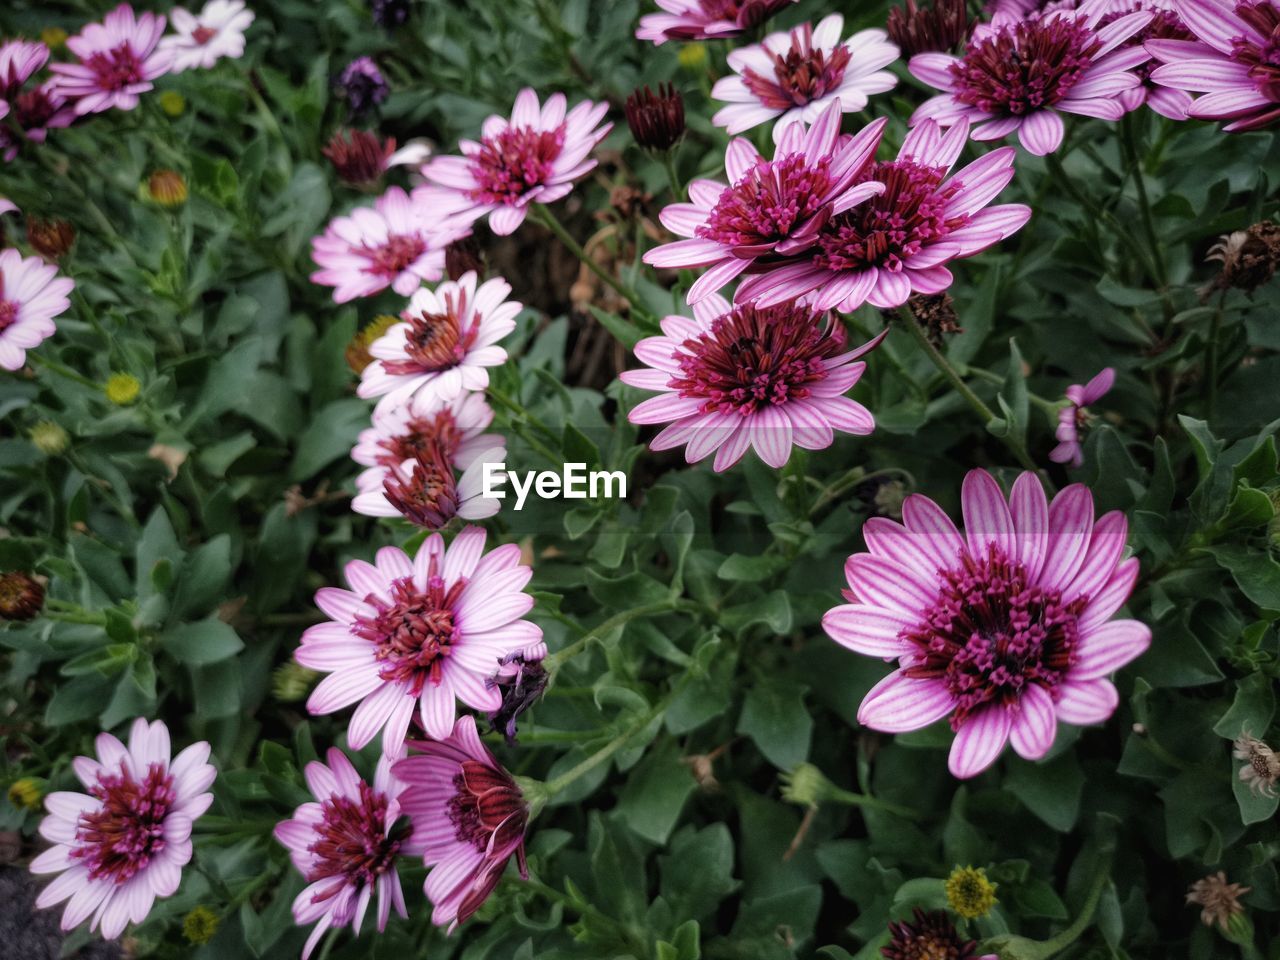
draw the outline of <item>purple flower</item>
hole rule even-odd
[[[130,110],[137,106],[140,94],[153,89],[153,80],[171,70],[174,52],[157,48],[166,24],[166,17],[145,13],[136,16],[128,3],[123,3],[105,16],[102,23],[90,23],[79,34],[67,40],[67,48],[80,59],[78,63],[53,63],[49,69],[56,74],[56,92],[74,103],[75,115],[81,116],[114,108]]]
[[[1060,410],[1056,438],[1060,442],[1048,456],[1053,462],[1068,464],[1077,470],[1083,463],[1083,457],[1080,436],[1081,431],[1090,419],[1086,408],[1111,390],[1115,379],[1115,369],[1107,367],[1103,369],[1085,385],[1075,384],[1068,387],[1065,393],[1070,405]]]
[[[345,67],[339,77],[336,85],[344,97],[351,114],[358,117],[364,115],[374,107],[384,102],[390,93],[390,89],[378,67],[370,57],[363,56],[354,60]]]
[[[57,267],[46,263],[39,257],[23,258],[17,249],[10,248],[0,251],[0,369],[17,370],[24,366],[27,350],[36,347],[56,331],[55,318],[66,311],[70,304],[68,296],[75,285],[71,279],[59,276]],[[0,210],[17,208],[10,204]]]
[[[669,40],[707,40],[733,37],[761,23],[795,0],[656,0],[657,5],[665,12],[648,14],[641,18],[636,33],[636,39],[652,41],[657,46]]]

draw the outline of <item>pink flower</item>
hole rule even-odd
[[[926,120],[908,132],[896,160],[867,165],[860,174],[860,181],[879,183],[884,189],[867,202],[832,217],[820,227],[812,251],[747,278],[737,289],[736,300],[754,300],[762,307],[802,296],[816,308],[851,312],[866,302],[883,309],[901,306],[913,294],[940,294],[954,281],[946,263],[976,254],[1019,230],[1031,215],[1030,207],[1014,203],[984,209],[1013,178],[1014,148],[995,149],[948,176],[968,138],[968,122],[962,119],[943,136],[935,122]]]
[[[546,656],[540,627],[520,618],[533,607],[534,597],[522,592],[533,571],[520,563],[520,548],[514,544],[502,545],[482,557],[486,531],[473,525],[462,530],[447,549],[440,533],[426,538],[413,560],[395,546],[378,550],[375,565],[355,559],[346,566],[346,578],[353,591],[326,587],[316,593],[316,605],[334,621],[308,628],[294,657],[301,665],[330,674],[314,689],[307,706],[313,714],[329,714],[358,702],[348,730],[350,748],[360,750],[381,730],[384,753],[398,755],[416,707],[428,736],[445,740],[454,726],[456,699],[478,711],[495,711],[501,703],[501,692],[485,681],[515,666],[502,664],[503,658],[518,652],[527,660]]]
[[[293,914],[297,925],[316,924],[306,942],[301,956],[306,960],[327,930],[351,925],[358,936],[367,910],[376,892],[378,932],[384,931],[393,905],[401,918],[408,916],[395,861],[402,856],[420,856],[426,844],[424,833],[411,826],[397,833],[395,826],[402,814],[401,801],[404,785],[393,775],[389,758],[380,757],[372,786],[363,781],[344,753],[332,747],[327,753],[328,765],[313,760],[305,768],[306,783],[317,801],[304,803],[296,809],[293,818],[279,823],[273,834],[288,850],[292,862],[309,884],[293,901]]]
[[[728,56],[728,64],[736,74],[720,79],[712,89],[712,98],[731,103],[717,112],[712,121],[734,135],[780,117],[772,132],[776,143],[785,124],[797,121],[814,123],[828,104],[839,101],[843,112],[858,112],[867,106],[869,95],[885,92],[896,86],[896,76],[882,69],[897,59],[899,51],[883,30],[871,29],[855,33],[842,42],[843,16],[831,13],[814,28],[809,22],[789,32],[772,33],[760,44],[734,49]]]
[[[165,17],[143,12],[138,17],[127,3],[122,3],[105,17],[102,23],[89,23],[79,34],[68,39],[67,46],[79,59],[79,63],[54,63],[49,68],[55,74],[58,93],[76,102],[74,109],[77,116],[116,108],[129,111],[138,105],[138,95],[153,89],[152,81],[170,70],[174,54],[157,48],[166,23]]]
[[[865,175],[887,121],[878,119],[851,138],[840,134],[842,107],[833,101],[807,131],[800,124],[786,124],[771,161],[765,161],[746,138],[733,139],[726,152],[725,167],[731,186],[709,180],[694,180],[689,187],[691,203],[669,204],[659,216],[665,227],[684,239],[656,247],[645,254],[645,262],[660,268],[709,267],[689,290],[688,301],[694,304],[717,291],[744,272],[765,270],[786,257],[802,253],[817,244],[819,232],[832,218],[883,191],[883,185]]]
[[[0,44],[0,119],[10,111],[10,103],[19,93],[29,77],[42,67],[49,59],[49,49],[44,43],[15,39]]]
[[[479,520],[494,516],[501,509],[501,499],[483,496],[487,464],[504,464],[506,452],[502,438],[489,438],[497,444],[481,452],[456,479],[449,452],[442,443],[430,442],[411,457],[382,469],[382,485],[364,490],[353,499],[352,508],[356,513],[377,517],[403,517],[423,529],[440,530],[456,517],[466,520]]]
[[[1115,370],[1109,367],[1103,369],[1085,385],[1075,384],[1068,387],[1065,393],[1070,405],[1060,410],[1056,438],[1060,442],[1048,456],[1054,462],[1068,464],[1077,470],[1083,463],[1082,449],[1079,438],[1082,429],[1090,419],[1086,408],[1097,401],[1112,389],[1115,378]]]
[[[433,742],[415,742],[412,746],[419,752],[395,763],[394,772],[407,786],[402,807],[425,836],[424,863],[432,869],[424,883],[424,892],[434,906],[432,922],[452,931],[477,911],[495,887],[510,857],[515,855],[522,879],[528,877],[523,841],[530,811],[518,786],[480,740],[473,717],[459,717],[450,734]]]
[[[40,144],[46,140],[48,130],[68,127],[76,118],[75,105],[67,101],[60,91],[58,82],[56,78],[17,94],[13,102],[13,117],[26,139]],[[6,160],[12,160],[14,156],[6,156]],[[12,155],[17,155],[15,145]]]
[[[637,424],[670,423],[650,444],[655,451],[686,445],[686,460],[693,464],[715,452],[714,470],[723,471],[736,464],[751,447],[769,467],[779,468],[787,462],[793,445],[812,450],[830,447],[836,431],[865,436],[874,430],[874,417],[864,406],[844,396],[857,382],[867,365],[856,360],[879,345],[885,333],[858,348],[847,352],[843,326],[834,318],[793,302],[763,309],[749,303],[733,307],[715,295],[694,305],[695,319],[669,315],[661,322],[665,335],[647,338],[636,344],[635,353],[649,368],[621,373],[621,380],[635,387],[662,392],[631,409],[628,419]]]
[[[1037,156],[1055,152],[1061,144],[1064,128],[1060,111],[1116,121],[1126,112],[1117,97],[1141,83],[1133,69],[1151,58],[1141,46],[1122,46],[1153,19],[1151,11],[1136,11],[1101,27],[1100,21],[1108,11],[1108,0],[1091,0],[1076,10],[1059,10],[1031,20],[998,13],[991,23],[977,27],[960,58],[941,53],[921,53],[911,59],[908,70],[919,80],[945,91],[917,108],[911,119],[912,126],[930,118],[946,128],[964,120],[979,124],[971,132],[976,141],[996,140],[1016,131],[1023,146]]]
[[[194,15],[184,8],[175,6],[170,13],[171,23],[175,33],[166,36],[160,41],[159,50],[174,54],[172,72],[180,72],[194,68],[212,68],[218,60],[225,57],[238,58],[243,55],[245,44],[244,33],[255,18],[254,12],[245,9],[244,0],[209,0],[198,15]]]
[[[179,887],[182,869],[192,856],[192,823],[207,811],[214,797],[208,790],[217,774],[209,763],[210,744],[198,741],[171,759],[170,735],[164,722],[136,719],[131,727],[128,749],[109,733],[100,733],[95,743],[98,760],[78,756],[71,765],[88,793],[53,792],[44,799],[49,815],[40,824],[39,833],[55,845],[31,861],[30,871],[37,874],[61,874],[40,893],[35,905],[43,909],[69,900],[61,921],[62,930],[72,929],[87,919],[107,940],[119,937],[129,922],[142,923],[157,897],[170,897]]]
[[[422,166],[422,175],[433,185],[422,188],[429,202],[443,214],[458,217],[469,224],[488,214],[490,230],[499,235],[512,234],[523,222],[532,203],[549,204],[571,193],[573,183],[598,165],[588,154],[610,133],[612,123],[600,124],[609,104],[584,101],[567,113],[564,93],[553,94],[541,108],[535,91],[527,87],[518,94],[510,120],[494,114],[483,123],[481,141],[462,141],[459,146],[463,156],[437,156]]]
[[[352,459],[368,468],[357,477],[357,488],[363,491],[382,487],[387,469],[413,457],[433,443],[442,445],[450,462],[456,469],[465,470],[486,450],[504,443],[499,435],[485,433],[495,417],[482,392],[464,392],[447,402],[429,393],[415,395],[407,403],[374,413],[371,428],[362,431],[352,452]]]
[[[470,233],[463,224],[441,219],[417,190],[411,197],[398,187],[392,187],[379,197],[372,208],[362,207],[331,221],[323,234],[312,240],[312,259],[322,268],[311,275],[312,283],[334,287],[334,302],[344,303],[356,298],[372,296],[390,287],[401,296],[409,296],[425,282],[438,281],[444,274],[444,249],[451,242]]]
[[[1152,39],[1145,48],[1162,63],[1150,76],[1156,83],[1175,89],[1201,94],[1187,110],[1189,117],[1226,122],[1225,131],[1235,132],[1257,130],[1272,126],[1280,117],[1280,58],[1277,54],[1277,44],[1280,40],[1280,5],[1272,0],[1173,0],[1182,22],[1199,41],[1183,39]]]
[[[449,402],[460,396],[464,390],[484,390],[490,382],[487,368],[504,364],[508,353],[496,344],[513,330],[522,305],[505,299],[512,289],[504,279],[493,278],[478,287],[475,272],[469,271],[456,282],[446,280],[433,291],[424,287],[416,292],[402,315],[403,322],[395,325],[368,348],[375,360],[364,369],[358,395],[365,398],[382,397],[377,408],[382,413],[419,395]]]
[[[1135,11],[1144,10],[1153,12],[1153,17],[1146,27],[1126,40],[1124,47],[1144,46],[1150,54],[1147,42],[1154,40],[1194,41],[1195,37],[1186,27],[1177,13],[1163,0],[1111,0],[1112,12],[1105,14],[1098,26],[1103,27]],[[1159,85],[1151,77],[1158,64],[1150,60],[1133,69],[1141,84],[1121,92],[1119,96],[1120,105],[1128,112],[1145,105],[1161,115],[1174,120],[1186,120],[1193,98],[1185,91]]]
[[[11,201],[4,197],[0,197],[0,215],[11,212],[20,212],[20,208]]]
[[[59,276],[57,267],[46,263],[39,257],[23,258],[15,248],[0,250],[0,367],[10,370],[20,370],[25,362],[26,350],[33,348],[52,335],[56,329],[54,318],[66,311],[70,304],[68,295],[75,286],[71,279]]]
[[[668,40],[706,40],[733,37],[761,23],[795,0],[654,0],[664,13],[647,14],[641,18],[636,33],[637,39],[650,41],[658,45]]]
[[[1150,628],[1134,620],[1110,620],[1132,591],[1138,572],[1137,559],[1123,559],[1127,534],[1125,515],[1112,511],[1094,522],[1093,497],[1084,485],[1069,485],[1048,504],[1039,479],[1030,471],[1017,478],[1008,503],[992,476],[978,469],[966,476],[961,496],[966,532],[963,537],[933,500],[914,494],[903,503],[903,525],[880,517],[867,520],[862,529],[868,552],[852,555],[845,566],[849,604],[827,611],[823,626],[833,639],[858,653],[899,662],[897,668],[869,692],[858,710],[860,724],[891,734],[920,729],[948,716],[955,735],[948,766],[955,777],[970,778],[993,764],[1008,742],[1025,759],[1040,760],[1053,744],[1059,720],[1078,725],[1102,723],[1115,711],[1119,695],[1107,676],[1139,656],[1150,645]]]

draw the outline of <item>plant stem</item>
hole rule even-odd
[[[1227,291],[1225,288],[1219,296],[1217,308],[1212,319],[1209,332],[1204,374],[1206,407],[1206,419],[1211,425],[1216,416],[1219,356],[1219,342],[1224,312],[1224,305]]]
[[[546,227],[585,265],[601,280],[627,301],[633,311],[644,313],[639,295],[601,267],[595,261],[571,235],[547,207],[539,204],[532,207],[530,213],[532,218]]]
[[[871,796],[845,790],[833,784],[828,784],[827,798],[846,805],[878,810],[911,819],[918,820],[924,816],[919,811],[875,798]]]
[[[668,178],[674,201],[680,202],[685,199],[684,188],[679,177],[675,162],[675,157],[678,144],[670,149],[663,152],[663,162]]]
[[[1059,410],[1069,404],[1061,401],[1055,402],[1028,391],[1027,396],[1030,401],[1038,406],[1052,418],[1056,419]],[[1002,385],[1004,381],[999,375],[982,368],[965,366],[964,372],[969,375],[996,385]]]
[[[73,370],[60,362],[52,360],[32,352],[27,354],[27,358],[33,363],[74,382],[91,389],[96,393],[101,393],[102,386]]]
[[[544,786],[548,798],[554,797],[575,781],[596,767],[612,758],[630,739],[645,729],[665,711],[670,701],[671,694],[640,717],[638,721],[603,747],[580,762],[560,776],[548,782]]]
[[[673,599],[636,607],[613,616],[589,631],[585,632],[579,639],[544,659],[543,666],[553,677],[565,662],[575,656],[593,640],[601,639],[616,628],[636,619],[658,614],[674,612],[678,610],[695,611],[699,609],[697,605],[690,602]]]
[[[1133,177],[1139,200],[1139,205],[1143,228],[1150,247],[1152,262],[1156,270],[1156,281],[1160,288],[1162,296],[1167,296],[1168,278],[1161,245],[1156,231],[1142,167],[1142,159],[1138,149],[1133,114],[1127,114],[1121,119],[1122,142],[1132,168]]]
[[[1076,941],[1092,922],[1109,877],[1112,860],[1111,856],[1103,856],[1080,912],[1075,921],[1060,933],[1041,944],[1043,956],[1047,957],[1066,948]]]

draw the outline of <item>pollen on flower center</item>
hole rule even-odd
[[[89,879],[109,878],[117,884],[123,884],[149,865],[165,848],[164,821],[177,796],[173,781],[163,764],[152,763],[142,781],[136,780],[123,764],[118,774],[102,773],[90,792],[102,805],[96,810],[82,814],[76,828],[76,847],[69,856],[83,861],[89,870]]]
[[[194,42],[199,45],[205,45],[217,35],[217,30],[202,25],[198,27],[192,32],[191,37]]]
[[[380,675],[385,681],[409,684],[411,694],[418,696],[428,681],[438,686],[442,679],[443,661],[450,655],[452,645],[458,640],[459,632],[454,620],[454,605],[466,582],[461,578],[446,590],[442,577],[432,574],[424,592],[417,589],[411,576],[398,579],[391,584],[391,604],[372,594],[365,602],[377,608],[378,612],[374,617],[358,616],[352,626],[352,633],[375,644],[375,657],[382,665]]]
[[[996,116],[1009,117],[1023,116],[1061,101],[1081,78],[1101,44],[1094,32],[1065,18],[1021,21],[971,44],[961,61],[950,68],[955,81],[954,94],[959,101]]]
[[[737,413],[745,417],[764,407],[808,397],[812,386],[828,377],[825,361],[841,352],[845,344],[844,327],[791,301],[764,309],[748,303],[715,320],[710,331],[683,342],[684,351],[674,354],[680,365],[680,376],[673,378],[670,385],[684,396],[702,399],[704,412]]]
[[[814,259],[818,265],[831,270],[859,270],[874,266],[894,272],[901,270],[903,259],[918,253],[924,243],[941,239],[970,222],[966,215],[946,216],[947,204],[964,185],[954,178],[943,185],[946,169],[900,159],[876,163],[863,176],[863,180],[884,183],[884,192],[834,219],[824,229],[817,240],[821,251]]]
[[[426,250],[426,243],[419,235],[407,235],[391,234],[380,246],[366,246],[366,254],[370,262],[366,272],[391,280],[413,264]]]
[[[433,446],[438,447],[448,460],[461,444],[462,433],[452,412],[446,409],[429,416],[417,417],[410,420],[399,434],[378,440],[380,451],[376,457],[378,465],[396,468],[406,460],[417,458],[428,452]]]
[[[1061,592],[1030,584],[1026,569],[993,546],[982,560],[963,553],[957,567],[940,573],[940,592],[932,608],[922,614],[919,625],[903,631],[901,637],[917,647],[918,660],[901,669],[905,677],[943,681],[956,701],[950,724],[957,731],[970,714],[986,704],[1015,706],[1026,687],[1037,684],[1052,693],[1078,657],[1079,637],[1078,619],[1089,603],[1087,595],[1065,602]]]
[[[383,483],[386,499],[404,517],[417,525],[430,529],[440,529],[456,516],[459,508],[459,497],[450,459],[439,442],[430,441],[412,459],[390,467]]]
[[[345,886],[352,885],[358,888],[371,885],[380,875],[391,869],[401,845],[408,835],[388,836],[386,820],[388,805],[387,796],[361,781],[359,803],[336,793],[322,803],[323,819],[316,827],[316,840],[306,848],[315,856],[315,865],[306,878],[311,883],[332,878],[335,882],[317,891],[312,897],[313,903],[326,900],[341,892]]]
[[[1280,100],[1280,10],[1267,0],[1258,0],[1258,2],[1238,4],[1235,12],[1243,21],[1267,39],[1261,46],[1247,36],[1233,39],[1232,57],[1249,68],[1251,78],[1256,82],[1261,93],[1274,100]]]
[[[461,330],[459,316],[461,305],[450,296],[446,296],[446,311],[441,314],[422,313],[406,320],[410,327],[406,334],[405,349],[408,360],[383,360],[383,367],[389,374],[397,375],[439,371],[455,366],[465,358],[477,334],[477,327],[473,324],[464,334]]]
[[[19,304],[12,301],[0,300],[0,332],[2,332],[18,321]]]
[[[130,45],[125,43],[109,51],[95,53],[86,60],[86,65],[96,76],[99,87],[103,90],[114,90],[144,81],[142,64],[133,51]]]
[[[484,852],[489,849],[491,841],[494,849],[502,849],[523,836],[527,820],[527,807],[519,788],[505,772],[473,759],[461,763],[461,771],[452,778],[456,793],[448,802],[448,815],[458,841],[473,845],[477,851]]]
[[[785,55],[773,54],[773,77],[764,76],[751,69],[744,70],[743,79],[747,87],[766,106],[772,109],[788,109],[794,106],[802,106],[819,99],[839,86],[852,56],[846,46],[839,44],[829,53],[813,47],[813,28],[807,23],[791,33],[791,46]]]
[[[734,247],[746,247],[778,241],[788,236],[795,227],[819,211],[831,184],[830,159],[825,157],[813,165],[803,154],[791,154],[774,161],[760,160],[746,175],[721,195],[705,223],[697,228],[698,237]]]
[[[478,202],[509,205],[514,204],[527,192],[550,179],[555,161],[560,155],[565,143],[566,127],[562,124],[553,131],[543,131],[528,127],[508,127],[497,135],[484,138],[477,153],[471,156],[471,170],[478,186],[469,192],[470,198]]]

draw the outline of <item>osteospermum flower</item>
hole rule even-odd
[[[15,39],[0,44],[0,117],[4,117],[10,110],[10,103],[19,93],[29,77],[42,67],[48,60],[50,51],[44,43]]]
[[[255,18],[254,12],[246,9],[244,0],[209,0],[198,15],[180,7],[174,7],[170,13],[170,22],[175,32],[163,38],[159,44],[161,51],[171,51],[174,57],[172,72],[180,72],[194,68],[212,68],[219,59],[242,57],[245,46],[244,34]]]
[[[180,884],[182,869],[192,856],[191,826],[212,804],[213,795],[207,791],[216,777],[216,769],[208,763],[210,744],[198,741],[171,758],[170,736],[164,722],[138,719],[133,722],[127,748],[112,734],[100,733],[95,742],[97,758],[77,757],[71,766],[88,793],[52,792],[44,800],[49,814],[40,825],[39,834],[55,845],[31,861],[33,874],[60,874],[37,898],[36,907],[47,908],[69,900],[61,919],[62,930],[70,930],[86,920],[107,939],[118,938],[129,922],[141,923],[157,898],[172,896]]]
[[[334,300],[339,303],[373,295],[389,287],[402,296],[409,296],[425,282],[433,282],[443,277],[445,245],[467,232],[464,226],[438,219],[416,191],[412,197],[399,187],[392,187],[379,197],[372,208],[362,207],[331,221],[323,234],[312,240],[312,259],[322,268],[311,275],[312,283],[334,287]]]
[[[1125,42],[1124,47],[1142,46],[1150,53],[1147,43],[1154,40],[1195,41],[1195,36],[1186,27],[1178,13],[1170,7],[1168,0],[1111,0],[1112,9],[1099,20],[1099,26],[1104,27],[1135,11],[1149,10],[1153,16],[1149,23]],[[1161,115],[1174,120],[1186,120],[1193,97],[1184,90],[1160,85],[1151,78],[1159,63],[1156,59],[1151,59],[1134,68],[1133,73],[1139,78],[1139,85],[1123,91],[1118,95],[1119,103],[1128,112],[1144,105]]]
[[[887,121],[878,119],[851,138],[840,135],[841,105],[833,101],[807,131],[800,124],[786,124],[771,161],[765,161],[746,138],[733,139],[726,152],[725,167],[731,186],[709,180],[694,180],[689,187],[690,202],[667,205],[659,216],[665,227],[683,239],[654,248],[644,255],[645,262],[660,268],[708,268],[689,290],[688,301],[694,305],[748,270],[764,270],[768,265],[814,247],[820,229],[832,218],[883,190],[883,186],[865,175]]]
[[[929,118],[946,127],[966,120],[978,125],[970,131],[975,140],[997,140],[1017,131],[1022,146],[1037,156],[1057,151],[1065,132],[1060,112],[1117,121],[1126,111],[1117,96],[1141,84],[1133,69],[1151,58],[1141,46],[1122,46],[1152,21],[1151,11],[1136,11],[1102,26],[1109,0],[1091,0],[1077,10],[1061,10],[1027,20],[1003,13],[976,29],[960,58],[941,53],[922,53],[910,59],[909,70],[918,79],[945,92],[918,107],[911,119],[912,126]]]
[[[1080,725],[1104,722],[1116,708],[1119,695],[1107,676],[1139,656],[1150,643],[1151,631],[1139,621],[1110,619],[1131,593],[1138,571],[1137,559],[1123,559],[1128,525],[1122,513],[1110,512],[1095,522],[1091,491],[1079,483],[1066,488],[1049,504],[1036,474],[1026,472],[1016,480],[1008,503],[992,476],[976,469],[965,477],[961,497],[966,529],[963,537],[933,500],[914,494],[903,503],[903,524],[881,518],[868,519],[862,529],[869,552],[852,555],[845,566],[849,604],[827,611],[823,626],[833,639],[857,652],[898,662],[897,668],[869,692],[858,710],[859,723],[891,734],[919,729],[947,717],[955,734],[948,765],[955,777],[970,778],[993,764],[1008,742],[1024,759],[1039,760],[1052,746],[1059,721]]]
[[[17,249],[0,249],[0,368],[17,371],[24,365],[27,350],[36,347],[56,331],[54,320],[70,306],[68,295],[75,285],[71,279],[59,276],[57,267],[46,263],[39,257],[23,258]]]
[[[1225,131],[1238,132],[1267,128],[1280,119],[1280,5],[1273,0],[1174,0],[1175,10],[1196,40],[1152,39],[1145,48],[1163,64],[1150,73],[1153,82],[1179,90],[1200,94],[1186,111],[1191,118],[1226,122]]]
[[[78,59],[79,63],[52,63],[50,69],[56,76],[56,88],[59,94],[74,102],[74,112],[78,116],[114,108],[129,110],[137,106],[140,94],[153,89],[153,80],[171,70],[174,54],[158,47],[166,22],[165,17],[145,12],[137,16],[127,3],[122,3],[106,16],[102,23],[90,23],[79,34],[68,39],[67,46]]]
[[[416,291],[401,319],[368,348],[375,361],[364,369],[358,393],[362,398],[381,397],[377,410],[386,411],[421,393],[451,402],[465,390],[484,390],[489,384],[488,367],[501,365],[508,355],[497,343],[514,329],[521,303],[505,300],[512,288],[503,278],[493,278],[478,286],[475,272],[467,272],[458,282],[446,281],[433,290],[425,288]]]
[[[913,920],[889,923],[890,942],[879,951],[888,960],[934,960],[999,960],[995,954],[976,956],[977,943],[962,936],[944,912],[940,911],[926,912],[918,907],[913,909]]]
[[[1077,470],[1083,463],[1083,455],[1080,439],[1080,433],[1090,420],[1087,407],[1100,399],[1112,388],[1115,378],[1115,369],[1107,367],[1101,371],[1085,384],[1074,384],[1068,387],[1065,393],[1070,405],[1059,410],[1059,421],[1055,435],[1059,443],[1048,455],[1053,462],[1068,464]]]
[[[432,444],[440,444],[454,468],[464,470],[485,451],[502,443],[501,436],[485,433],[495,417],[482,392],[466,392],[446,402],[430,394],[416,395],[405,404],[375,413],[370,427],[361,432],[352,453],[352,459],[368,468],[357,477],[357,486],[361,491],[381,487],[386,470],[416,455]]]
[[[793,301],[764,309],[748,302],[732,307],[717,295],[694,306],[695,319],[671,315],[662,321],[663,335],[644,339],[635,347],[636,356],[650,368],[620,374],[625,384],[662,393],[638,404],[627,417],[634,424],[669,423],[651,442],[651,449],[662,450],[685,445],[687,462],[694,463],[715,452],[714,469],[720,472],[734,465],[752,447],[767,465],[777,468],[787,463],[793,445],[806,449],[822,449],[832,444],[835,431],[865,436],[874,430],[874,416],[862,405],[844,396],[857,382],[867,365],[856,360],[878,345],[885,334],[853,350],[847,350],[844,329],[837,320]]]
[[[753,299],[763,306],[802,296],[818,308],[851,312],[866,301],[879,308],[894,308],[906,303],[913,293],[931,295],[944,292],[954,280],[946,263],[975,255],[1020,229],[1030,216],[1031,208],[1018,204],[987,206],[1013,177],[1014,148],[995,149],[954,173],[950,173],[968,137],[968,122],[962,119],[943,135],[935,122],[926,120],[908,132],[897,159],[867,165],[859,176],[866,183],[878,183],[882,190],[866,202],[831,217],[818,230],[812,250],[747,278],[737,289],[737,300]]]
[[[566,99],[563,93],[552,94],[542,106],[535,91],[527,87],[517,95],[510,120],[494,114],[483,123],[481,141],[460,141],[461,156],[439,156],[426,163],[420,172],[434,187],[424,188],[426,196],[443,212],[471,223],[487,215],[490,228],[498,235],[509,235],[522,224],[532,203],[549,204],[571,193],[573,183],[598,165],[588,154],[610,133],[612,123],[600,124],[609,104],[584,101],[566,113]]]
[[[787,32],[772,33],[760,44],[734,49],[728,56],[728,64],[735,74],[718,80],[712,90],[712,98],[731,103],[714,114],[713,122],[734,135],[781,117],[773,132],[776,143],[785,124],[795,121],[814,122],[829,103],[839,102],[844,113],[856,112],[866,108],[869,96],[891,90],[897,83],[895,75],[882,69],[898,58],[899,50],[881,29],[862,30],[842,40],[844,18],[838,14],[830,14],[815,27],[808,23]]]
[[[385,101],[390,93],[390,88],[376,64],[370,57],[362,56],[350,62],[342,71],[336,81],[336,87],[343,96],[352,115],[356,117],[362,116]]]
[[[522,591],[533,572],[521,563],[518,544],[503,545],[482,556],[486,532],[475,526],[462,529],[447,549],[440,533],[427,537],[412,560],[397,547],[379,549],[374,565],[355,559],[346,566],[346,578],[352,589],[323,588],[316,595],[316,605],[333,620],[305,630],[294,659],[303,666],[330,674],[313,691],[307,705],[312,714],[329,714],[358,702],[347,733],[351,749],[362,749],[381,729],[384,753],[399,755],[415,708],[429,737],[445,740],[453,729],[457,699],[476,711],[494,711],[501,705],[501,694],[485,682],[497,673],[514,671],[501,663],[514,652],[532,660],[546,655],[541,628],[520,618],[533,606],[534,598]]]
[[[426,844],[424,833],[411,824],[399,829],[403,784],[394,776],[389,758],[380,757],[372,786],[362,779],[344,753],[332,747],[327,753],[328,765],[312,760],[304,769],[305,780],[316,800],[299,805],[292,818],[277,825],[274,834],[308,884],[296,897],[292,906],[295,922],[301,926],[315,923],[301,955],[306,960],[328,929],[352,926],[358,936],[369,905],[376,898],[377,931],[384,931],[393,905],[401,918],[408,917],[396,864],[400,857],[420,856]]]
[[[12,118],[26,140],[38,143],[46,141],[48,130],[67,127],[76,119],[75,106],[66,99],[59,90],[57,78],[18,93],[14,99]],[[12,160],[12,155],[7,155],[5,160]]]
[[[434,742],[413,742],[416,753],[396,763],[393,771],[408,787],[401,802],[404,811],[425,835],[424,863],[432,868],[423,887],[433,906],[432,922],[452,931],[476,912],[494,889],[509,859],[515,855],[521,876],[528,879],[523,841],[530,811],[518,786],[481,741],[473,717],[459,717],[449,735]]]
[[[505,460],[505,448],[500,438],[490,438],[499,444],[484,450],[456,479],[453,465],[444,445],[430,440],[413,456],[383,469],[381,487],[365,489],[353,499],[352,508],[355,512],[376,517],[403,517],[418,526],[430,530],[441,529],[456,517],[466,520],[479,520],[494,516],[500,509],[502,499],[484,496],[485,474],[488,464],[502,464]]]
[[[637,39],[650,41],[658,45],[670,40],[706,40],[733,37],[761,23],[795,0],[654,0],[664,12],[649,14],[641,17],[636,33]]]

